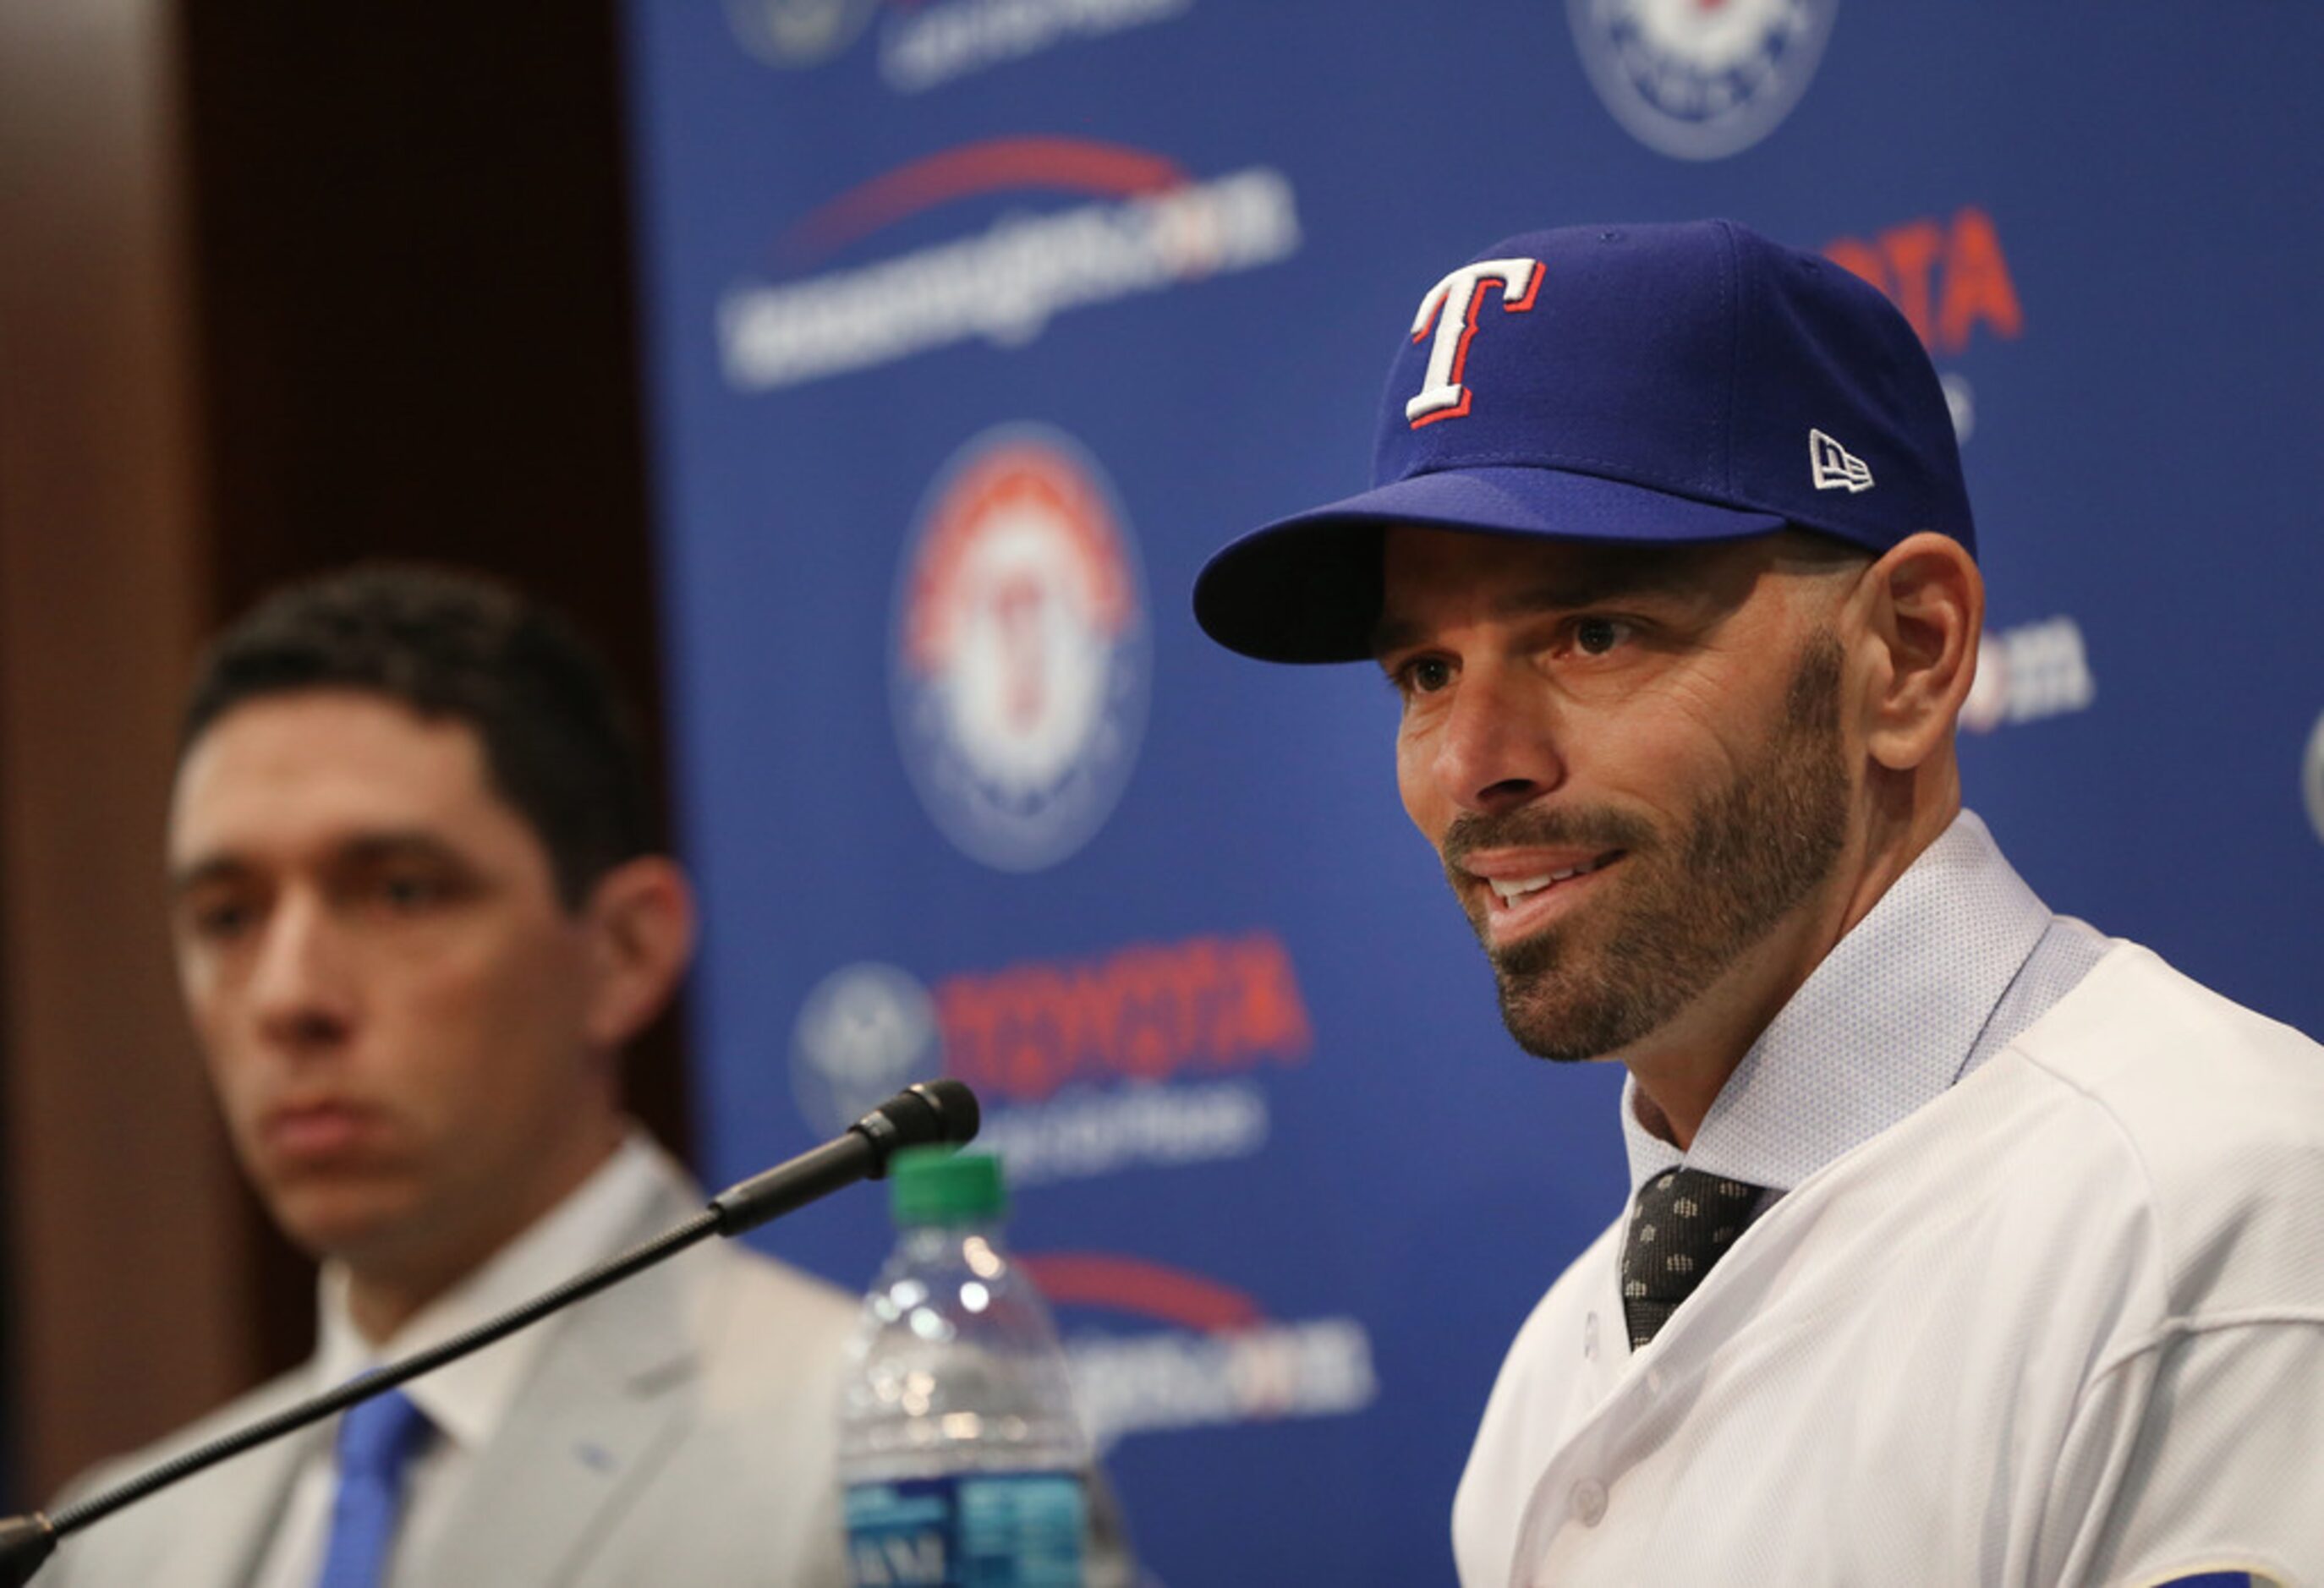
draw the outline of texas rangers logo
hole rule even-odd
[[[1503,312],[1524,313],[1533,309],[1543,272],[1539,262],[1526,258],[1475,262],[1445,276],[1425,296],[1412,326],[1411,339],[1416,345],[1434,333],[1422,390],[1406,402],[1406,414],[1412,428],[1468,414],[1471,393],[1462,383],[1471,342],[1477,333],[1482,288],[1489,283],[1499,283]]]
[[[961,449],[941,473],[921,511],[900,572],[892,697],[904,760],[929,816],[962,852],[1001,871],[1045,869],[1072,855],[1101,828],[1127,783],[1143,733],[1151,655],[1140,575],[1126,521],[1097,462],[1070,437],[1045,426],[1009,425],[986,432]]]
[[[807,994],[794,1026],[790,1074],[795,1098],[810,1124],[824,1134],[838,1134],[911,1082],[935,1078],[943,1073],[943,1052],[936,1009],[925,987],[908,973],[882,963],[867,961],[846,965],[829,974]]]
[[[2309,816],[2319,839],[2324,839],[2324,716],[2319,716],[2308,744],[2303,780],[2303,789]]]
[[[881,0],[727,0],[728,17],[739,40],[758,58],[779,68],[815,66],[841,53],[862,33]]]
[[[1568,0],[1569,15],[1584,65],[1601,98],[1623,126],[1647,146],[1679,159],[1709,160],[1728,157],[1760,141],[1786,115],[1808,86],[1828,37],[1837,0]]]

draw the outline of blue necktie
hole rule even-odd
[[[337,1445],[338,1482],[333,1508],[329,1544],[317,1588],[378,1588],[393,1545],[401,1507],[403,1470],[431,1428],[426,1416],[400,1389],[355,1406],[342,1416]]]

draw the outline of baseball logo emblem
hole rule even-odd
[[[1677,159],[1709,160],[1728,157],[1760,141],[1782,121],[1804,91],[1814,72],[1831,28],[1837,0],[1568,0],[1569,15],[1588,76],[1612,114],[1642,143]]]
[[[928,493],[906,549],[897,596],[892,695],[901,752],[929,817],[963,853],[1000,871],[1029,872],[1056,864],[1078,850],[1102,827],[1127,783],[1144,730],[1152,650],[1139,568],[1126,519],[1098,463],[1072,438],[1048,427],[1010,424],[976,437],[947,464]]]
[[[908,1084],[941,1076],[943,1054],[936,1011],[925,987],[907,972],[879,962],[862,962],[831,972],[808,993],[795,1024],[791,1058],[792,1091],[805,1118],[823,1134],[838,1134]]]
[[[2319,716],[2307,746],[2303,779],[2303,789],[2308,814],[2319,839],[2324,841],[2324,716]]]
[[[877,9],[881,0],[726,0],[729,20],[740,42],[755,56],[769,64],[780,67],[805,67],[819,64],[839,54],[856,40]]]

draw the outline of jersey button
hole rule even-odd
[[[1590,1479],[1576,1483],[1570,1493],[1570,1509],[1573,1518],[1586,1527],[1595,1527],[1602,1519],[1605,1513],[1608,1497],[1605,1486],[1597,1480]]]
[[[1598,1316],[1593,1312],[1587,1316],[1582,1333],[1582,1352],[1586,1360],[1596,1361],[1599,1353],[1599,1339],[1600,1330]]]

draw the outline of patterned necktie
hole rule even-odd
[[[403,1471],[431,1429],[425,1414],[399,1389],[358,1405],[343,1414],[337,1441],[338,1485],[334,1501],[329,1545],[317,1588],[378,1588],[393,1544],[401,1509]]]
[[[1657,1173],[1640,1189],[1630,1222],[1620,1271],[1624,1311],[1633,1351],[1649,1343],[1741,1233],[1763,1188],[1700,1170],[1679,1168]]]

